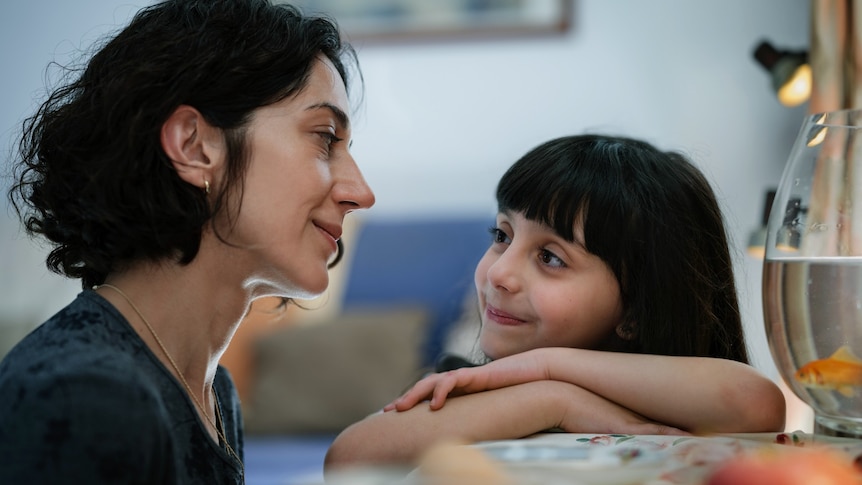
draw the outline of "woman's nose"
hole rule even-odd
[[[336,181],[335,196],[339,204],[343,209],[345,213],[360,209],[366,209],[371,207],[375,202],[375,197],[373,192],[365,180],[358,166],[352,156],[344,164],[342,173],[338,174],[338,180]]]

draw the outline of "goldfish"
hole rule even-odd
[[[862,386],[862,359],[856,356],[848,346],[844,345],[828,358],[811,361],[799,368],[794,377],[798,382],[807,387],[834,390],[847,397],[855,396],[856,388]]]

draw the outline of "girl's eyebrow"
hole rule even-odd
[[[544,227],[556,236],[580,248],[585,252],[590,253],[586,248],[585,242],[583,239],[583,234],[580,234],[579,231],[575,230],[571,240],[557,233],[555,229],[547,224],[543,224]]]
[[[588,253],[592,254],[586,248],[585,242],[581,241],[577,236],[575,238],[574,236],[572,243],[576,245],[581,248]]]
[[[570,241],[565,237],[557,233],[555,229],[550,225],[541,221],[540,225],[556,237],[558,237],[569,243],[574,244],[588,254],[592,254],[586,249],[586,245],[582,234],[575,233],[571,241]],[[510,209],[505,209],[498,211],[498,214],[511,218],[513,214],[518,212]]]
[[[316,103],[307,107],[305,111],[309,111],[321,109],[326,109],[330,111],[336,119],[337,124],[341,126],[338,127],[345,130],[350,128],[350,123],[349,116],[342,110],[338,107],[328,102],[319,102],[321,103]]]

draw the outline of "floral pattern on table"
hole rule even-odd
[[[790,433],[761,433],[706,436],[544,433],[525,439],[486,442],[474,445],[502,464],[521,483],[604,485],[691,485],[704,483],[711,472],[724,462],[743,453],[769,449],[779,451],[785,447],[827,447],[841,453],[854,462],[862,461],[862,440],[815,435],[798,431]]]

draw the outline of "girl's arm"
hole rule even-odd
[[[430,376],[419,383],[406,394],[386,408],[402,410],[416,405],[420,400],[431,397],[430,409],[440,409],[449,393],[456,395],[503,387],[525,382],[547,379],[573,383],[652,420],[695,433],[715,433],[781,431],[784,425],[785,405],[783,396],[776,384],[748,365],[724,359],[633,354],[565,348],[541,348],[497,360],[481,367],[463,369]]]
[[[559,381],[543,380],[450,398],[443,409],[432,410],[427,406],[417,406],[402,412],[386,412],[374,414],[344,430],[332,444],[326,456],[325,469],[327,473],[349,466],[386,465],[400,464],[412,466],[430,446],[441,441],[474,442],[487,440],[520,438],[553,428],[560,428],[568,432],[651,434],[682,434],[680,430],[650,422],[627,409],[571,384]]]

